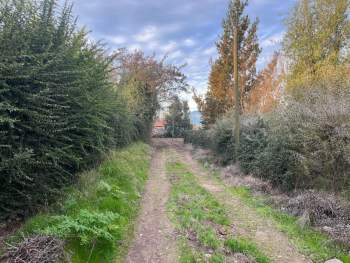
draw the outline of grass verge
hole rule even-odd
[[[259,263],[267,263],[271,262],[251,241],[236,237],[230,235],[231,224],[223,206],[207,191],[197,183],[193,174],[189,172],[185,164],[176,162],[167,162],[167,173],[172,184],[172,187],[168,206],[171,217],[177,226],[180,238],[180,263],[196,263],[200,262],[223,263],[229,257],[233,257],[235,253],[242,253],[253,259]]]
[[[27,221],[23,227],[14,236],[9,239],[10,242],[19,242],[22,236],[29,236],[35,234],[43,234],[55,236],[66,241],[66,247],[72,256],[72,263],[79,263],[122,262],[133,235],[134,223],[139,210],[140,199],[148,174],[150,161],[149,146],[142,143],[136,143],[126,148],[112,152],[107,159],[97,169],[81,174],[78,184],[68,188],[64,192],[63,197],[55,206],[50,208],[48,212],[40,214]]]
[[[266,200],[262,197],[255,197],[247,187],[229,187],[229,191],[247,205],[253,208],[262,216],[273,220],[279,230],[287,234],[288,236],[296,246],[302,253],[311,257],[314,262],[324,262],[329,259],[334,258],[339,258],[345,263],[350,263],[350,257],[342,246],[337,244],[325,235],[317,231],[310,227],[301,228],[297,222],[297,218],[287,214],[266,204]]]

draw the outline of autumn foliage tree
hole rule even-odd
[[[278,103],[281,98],[282,94],[282,84],[285,72],[283,68],[280,68],[279,63],[283,58],[281,54],[276,52],[269,63],[266,68],[262,70],[258,77],[258,83],[256,87],[251,91],[247,99],[246,108],[246,112],[256,114],[270,112]]]
[[[256,62],[261,50],[259,46],[257,34],[258,20],[251,22],[250,17],[244,13],[245,9],[248,5],[248,1],[236,0],[232,0],[229,4],[227,15],[223,22],[223,32],[216,44],[219,56],[213,63],[209,78],[209,88],[206,96],[202,98],[195,96],[198,105],[206,124],[212,124],[218,116],[221,116],[235,105],[235,101],[233,89],[234,85],[233,70],[233,38],[235,29],[236,21],[238,22],[238,40],[239,55],[238,59],[239,69],[239,83],[241,94],[241,109],[245,110],[247,97],[257,83],[257,77]]]
[[[350,5],[349,0],[302,0],[297,4],[287,21],[287,30],[284,42],[284,51],[290,63],[287,81],[287,91],[295,94],[308,88],[312,87],[314,83],[322,81],[328,81],[335,78],[342,79],[347,78],[348,72],[348,48],[350,37],[350,22],[348,18],[348,12]]]
[[[155,117],[163,102],[171,99],[174,95],[187,90],[188,86],[185,75],[181,71],[181,67],[179,67],[166,63],[165,58],[159,61],[153,56],[146,56],[142,51],[128,52],[123,48],[116,53],[114,74],[119,89],[123,95],[127,103],[128,109],[134,115],[135,125],[140,136],[145,139],[149,138]]]

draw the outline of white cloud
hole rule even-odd
[[[135,40],[139,42],[147,42],[152,40],[155,39],[159,31],[157,28],[157,27],[150,25],[151,26],[146,26],[142,31],[134,36]]]
[[[142,50],[142,46],[140,44],[136,43],[133,44],[129,45],[128,46],[128,50],[133,51],[138,50]]]
[[[168,55],[168,58],[171,60],[175,60],[181,58],[183,58],[184,54],[182,51],[178,50],[174,52],[173,52]]]
[[[203,51],[204,55],[211,56],[216,54],[217,52],[217,50],[215,46],[208,48]]]
[[[145,50],[146,49],[153,51],[154,51],[158,50],[160,46],[158,41],[152,41],[154,40],[150,41],[149,41],[145,46],[143,42],[142,45]]]
[[[195,40],[191,39],[192,38],[188,38],[184,40],[184,45],[188,47],[192,47],[196,44]]]
[[[271,47],[275,46],[281,43],[284,37],[285,33],[284,31],[265,37],[262,41],[260,46],[264,48]]]
[[[164,25],[158,25],[160,26],[149,25],[145,27],[138,33],[134,35],[134,40],[141,43],[145,43],[151,41],[159,40],[163,38],[167,34],[173,33],[179,31],[181,28],[181,24],[168,24]]]
[[[110,38],[110,41],[114,44],[119,45],[124,44],[128,41],[127,40],[125,37],[121,36],[114,36]]]
[[[175,41],[171,41],[169,42],[165,45],[160,48],[163,52],[167,53],[172,52],[177,49],[177,45]]]

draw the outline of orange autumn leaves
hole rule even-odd
[[[279,53],[275,53],[271,61],[263,71],[259,75],[258,80],[259,78],[258,84],[250,93],[246,101],[245,100],[246,106],[245,108],[247,113],[256,113],[254,114],[262,113],[271,112],[278,102],[281,97],[283,77],[284,73],[284,69],[282,67],[282,62],[283,58]]]

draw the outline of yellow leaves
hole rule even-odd
[[[336,90],[347,89],[350,85],[350,79],[349,75],[350,71],[350,65],[346,64],[335,65],[325,61],[322,63],[320,63],[314,66],[313,70],[307,70],[296,72],[291,75],[287,76],[287,82],[286,91],[290,94],[297,98],[302,94],[305,89],[317,89],[322,88],[330,90]]]
[[[348,79],[347,74],[348,70],[344,63],[344,55],[346,52],[350,38],[350,23],[348,17],[348,11],[350,4],[349,0],[304,0],[299,3],[291,14],[288,20],[288,28],[284,42],[284,50],[291,64],[290,71],[286,79],[287,83],[286,90],[293,95],[298,94],[300,90],[313,88],[316,84],[326,86],[334,81],[339,84],[340,78]],[[327,88],[332,88],[331,85]]]

